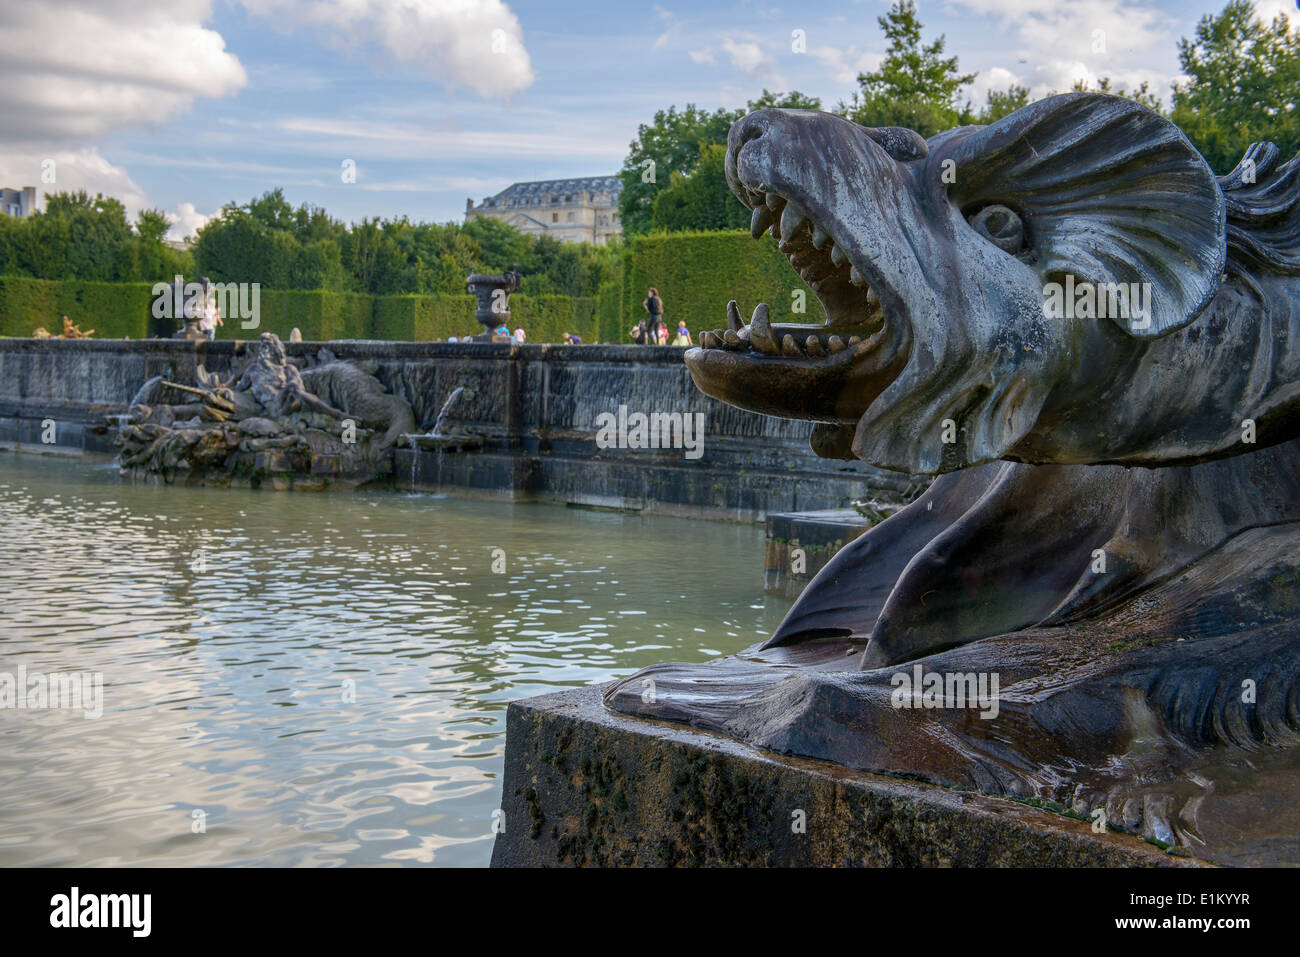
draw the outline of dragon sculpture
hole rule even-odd
[[[1233,172],[1219,178],[1173,123],[1131,100],[1101,94],[1069,94],[1038,101],[989,126],[957,128],[926,140],[908,129],[870,129],[822,112],[762,109],[739,120],[730,131],[725,174],[734,193],[751,210],[754,238],[768,231],[826,310],[824,325],[775,324],[762,303],[746,325],[734,300],[725,327],[705,334],[685,360],[701,391],[746,410],[812,421],[815,452],[937,478],[920,498],[843,549],[812,581],[771,638],[738,655],[703,665],[655,665],[609,688],[605,704],[616,711],[708,728],[762,748],[1026,799],[1046,800],[1176,846],[1203,842],[1205,795],[1237,774],[1273,771],[1294,785],[1300,710],[1300,160],[1282,161],[1274,144],[1254,144]],[[997,678],[997,707],[976,710],[961,703],[974,678]]]

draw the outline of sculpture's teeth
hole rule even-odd
[[[803,356],[792,335],[787,333],[782,340],[782,351],[786,356],[797,357]]]
[[[709,330],[701,334],[701,345],[705,348],[721,348],[721,341],[717,335]]]
[[[852,266],[850,272],[850,282],[854,285],[861,286],[866,284],[866,280],[859,271],[856,266]]]
[[[735,330],[728,329],[723,332],[723,346],[728,349],[737,350],[743,348],[743,344],[739,336]]]
[[[831,254],[832,262],[837,266],[842,266],[847,260],[846,254],[836,245],[832,245]]]
[[[875,307],[880,305],[880,300],[879,295],[874,287],[868,290],[867,295],[867,301],[870,306]]]
[[[738,338],[744,343],[748,344],[751,337],[751,331],[749,326],[745,324],[737,333]]]
[[[805,213],[795,204],[791,202],[786,205],[781,217],[780,228],[780,238],[785,241],[789,241],[807,218]]]
[[[728,302],[726,310],[728,327],[730,329],[738,331],[742,328],[743,324],[736,301],[733,299]]]
[[[841,351],[846,347],[844,342],[838,335],[831,335],[828,339],[828,346],[829,352],[833,354]]]
[[[854,335],[849,338],[848,345],[853,346],[857,344],[862,341],[862,337]]]
[[[827,354],[819,338],[814,335],[809,335],[805,341],[804,347],[808,355],[814,357],[821,357]]]
[[[814,247],[819,249],[823,248],[830,239],[829,235],[820,225],[814,225],[812,239],[812,243]]]
[[[787,201],[778,194],[773,192],[767,192],[765,199],[765,205],[774,213],[779,214],[785,205]]]
[[[751,221],[751,234],[755,240],[760,238],[764,231],[768,229],[772,224],[774,220],[774,216],[771,210],[765,205],[760,205],[754,209]]]
[[[768,305],[760,304],[755,308],[750,325],[750,344],[754,350],[766,355],[777,355],[781,351],[774,337],[770,324]]]

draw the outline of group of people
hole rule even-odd
[[[693,342],[684,320],[679,322],[675,335],[670,339],[667,325],[663,315],[663,302],[656,288],[650,287],[646,298],[643,302],[643,308],[648,314],[648,318],[640,321],[628,332],[637,345],[658,345],[691,346]]]

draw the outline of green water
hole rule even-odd
[[[536,505],[511,506],[390,492],[323,495],[143,486],[122,482],[113,466],[0,453],[0,673],[102,672],[103,714],[89,719],[75,709],[0,709],[0,865],[486,865],[499,798],[507,701],[602,681],[663,660],[702,660],[741,649],[775,628],[789,603],[762,595],[762,529],[753,527]]]

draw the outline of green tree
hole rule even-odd
[[[1231,0],[1217,17],[1208,15],[1199,20],[1194,39],[1183,38],[1179,44],[1180,66],[1188,81],[1175,85],[1171,117],[1219,173],[1227,173],[1239,162],[1250,143],[1263,140],[1275,142],[1286,157],[1300,151],[1300,35],[1292,31],[1287,17],[1281,13],[1268,25],[1257,20],[1250,0]]]
[[[267,288],[282,288],[279,283],[288,279],[288,269],[276,259],[290,251],[274,244],[267,229],[245,210],[232,203],[223,208],[220,214],[199,230],[192,248],[197,271],[217,282],[256,282]],[[292,235],[280,233],[287,241],[294,242]]]
[[[136,227],[136,233],[140,238],[161,244],[170,226],[170,222],[166,214],[163,210],[155,208],[141,210],[137,216]]]
[[[469,221],[463,228],[464,234],[480,246],[481,256],[474,268],[492,272],[499,272],[521,262],[530,249],[530,240],[526,235],[503,221],[490,217],[480,216]]]
[[[750,111],[766,108],[821,109],[821,100],[795,91],[776,93],[764,89],[758,98],[748,102],[745,109],[705,111],[690,103],[681,111],[675,106],[656,112],[652,123],[641,125],[621,171],[620,218],[625,236],[644,233],[655,227],[655,202],[660,193],[692,176],[709,146],[725,145],[731,124]],[[727,203],[730,192],[721,176],[707,181],[717,195],[702,205],[709,208],[720,208]],[[684,225],[676,228],[706,228],[701,226]],[[693,188],[702,192],[704,180]],[[680,201],[674,198],[668,205],[677,205]]]
[[[619,175],[622,182],[619,210],[624,237],[648,232],[652,226],[654,200],[661,189],[670,185],[674,173],[689,175],[694,169],[705,146],[725,142],[730,125],[741,115],[741,111],[719,109],[711,113],[688,103],[681,111],[675,106],[656,112],[651,124],[641,124]]]
[[[1013,84],[1004,91],[988,90],[985,105],[974,113],[969,106],[966,115],[962,119],[964,123],[972,123],[987,124],[992,123],[1016,111],[1031,102],[1028,90],[1018,84]]]
[[[848,104],[840,103],[839,111],[854,121],[867,126],[900,126],[910,128],[927,137],[961,124],[964,116],[958,101],[959,89],[975,79],[975,74],[960,74],[957,56],[943,57],[946,40],[943,35],[928,45],[922,43],[922,28],[914,0],[896,0],[887,14],[877,19],[890,45],[878,71],[858,75],[859,87]]]
[[[91,198],[84,190],[73,193],[59,193],[46,196],[46,210],[31,217],[28,225],[31,243],[28,248],[30,274],[43,278],[71,278],[100,281],[118,280],[122,247],[133,237],[123,206],[118,200],[98,194]]]
[[[733,195],[725,182],[725,165],[726,147],[720,144],[708,144],[703,149],[699,160],[691,174],[673,173],[670,185],[655,197],[652,213],[652,228],[671,231],[731,229],[748,228],[752,214]]]

